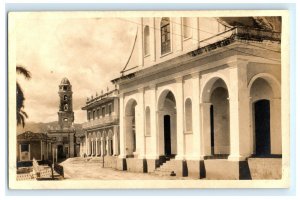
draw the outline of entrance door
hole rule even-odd
[[[58,145],[57,148],[57,155],[58,159],[65,158],[64,150],[62,145]]]
[[[171,126],[170,115],[164,115],[164,139],[165,155],[167,155],[167,156],[171,155]]]
[[[254,105],[255,113],[255,128],[256,148],[256,155],[268,155],[271,153],[270,138],[270,101],[268,100],[259,100],[261,101],[257,101]]]

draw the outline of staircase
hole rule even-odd
[[[176,176],[176,169],[175,160],[170,158],[166,158],[166,159],[159,167],[154,170],[154,174],[161,176]]]

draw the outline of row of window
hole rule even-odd
[[[112,104],[108,104],[107,109],[107,113],[106,110],[106,106],[102,106],[100,111],[100,108],[98,108],[92,111],[88,111],[88,115],[87,116],[88,120],[99,118],[101,117],[99,116],[104,117],[105,117],[106,113],[110,116],[112,112]]]
[[[170,22],[170,18],[166,17],[163,17],[160,24],[161,42],[161,53],[162,55],[167,53],[171,51],[171,41]],[[186,39],[191,37],[192,36],[191,25],[191,19],[186,17],[182,18],[182,26],[183,38]],[[143,33],[144,31],[144,55],[146,56],[150,54],[150,32],[149,27],[147,24],[144,28]]]

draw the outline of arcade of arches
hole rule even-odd
[[[138,160],[146,160],[148,165],[153,160],[161,160],[162,157],[169,158],[179,161],[196,161],[208,159],[224,159],[237,162],[246,160],[246,158],[256,156],[262,157],[276,155],[281,155],[281,94],[280,77],[274,74],[248,68],[238,68],[241,64],[237,62],[229,67],[216,71],[206,73],[200,71],[174,78],[170,77],[163,82],[150,85],[146,84],[128,93],[120,91],[120,152],[119,159],[132,158]],[[153,167],[147,166],[148,171],[155,169],[157,164]],[[243,67],[248,65],[243,62]]]

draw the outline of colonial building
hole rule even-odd
[[[56,141],[54,141],[44,133],[36,133],[29,131],[27,131],[17,136],[17,162],[32,161],[33,159],[40,160],[45,160],[52,159],[52,152],[53,154],[52,148],[52,144]]]
[[[112,90],[100,95],[96,95],[96,97],[87,98],[86,105],[81,109],[86,111],[87,115],[87,122],[83,123],[82,127],[85,133],[84,139],[81,143],[81,156],[97,157],[102,156],[111,157],[115,156],[119,155],[119,109],[118,90]],[[111,158],[111,162],[115,162],[112,160],[115,160]]]
[[[120,116],[120,150],[117,165],[117,169],[130,171],[145,172],[174,171],[177,176],[188,176],[224,179],[241,179],[250,167],[250,174],[253,166],[250,161],[257,162],[272,163],[268,173],[274,178],[273,174],[281,174],[281,61],[281,49],[280,45],[281,37],[281,18],[271,17],[207,18],[155,17],[157,18],[140,18],[134,23],[139,24],[136,38],[131,54],[129,63],[122,72],[122,76],[111,81],[119,86]],[[87,103],[90,128],[97,120],[97,106],[88,106],[93,103]],[[94,148],[89,144],[88,155],[96,155],[90,149]],[[256,160],[252,157],[262,157],[267,159],[262,161]],[[94,138],[102,132],[93,131]],[[276,157],[270,161],[265,157]]]
[[[72,86],[67,78],[63,78],[59,86],[59,90],[58,92],[60,101],[59,105],[58,118],[58,122],[57,126],[52,126],[48,131],[48,136],[56,140],[54,149],[55,147],[57,154],[57,159],[62,159],[76,156],[75,149],[76,144],[75,141],[75,135],[76,131],[73,122],[74,122],[74,118],[72,94],[73,94],[72,90]]]

